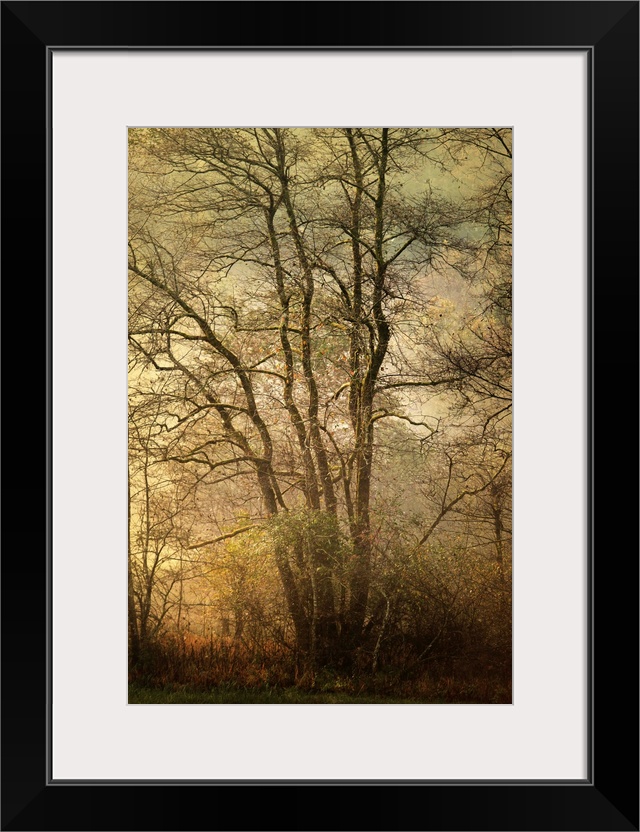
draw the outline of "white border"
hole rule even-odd
[[[205,778],[222,779],[584,779],[586,768],[586,53],[237,53],[61,52],[53,57],[53,413],[54,450],[53,633],[53,779]],[[126,178],[126,125],[380,125],[401,126],[515,126],[515,583],[514,704],[510,706],[130,706],[126,704]]]

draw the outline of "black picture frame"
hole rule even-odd
[[[2,2],[3,212],[3,285],[7,318],[17,325],[5,357],[8,492],[18,499],[15,510],[48,515],[42,536],[35,538],[23,520],[3,555],[2,830],[324,829],[389,830],[638,830],[638,568],[636,530],[637,494],[623,479],[637,434],[636,383],[638,284],[638,2],[577,2]],[[50,684],[51,454],[50,211],[50,59],[53,48],[134,48],[459,49],[585,49],[590,58],[590,131],[589,394],[589,593],[590,717],[588,778],[583,781],[288,782],[218,784],[175,782],[57,782],[48,780]],[[47,431],[43,432],[43,409],[32,393],[45,391]],[[46,477],[36,477],[33,465],[46,459]],[[36,346],[26,370],[23,360],[30,345]],[[9,537],[13,512],[4,525]]]

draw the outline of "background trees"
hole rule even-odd
[[[230,610],[239,639],[248,624],[290,646],[300,673],[312,678],[321,667],[374,671],[408,650],[417,664],[432,656],[473,592],[475,606],[466,608],[467,629],[478,631],[479,610],[495,588],[496,606],[489,611],[509,631],[510,372],[510,131],[504,130],[322,129],[143,129],[130,131],[130,374],[132,517],[131,574],[132,598],[156,598],[158,628],[184,599],[203,592],[202,580],[226,562],[237,583]],[[139,600],[131,633],[142,633],[145,605]],[[263,576],[264,597],[252,576],[254,563]],[[210,599],[220,594],[220,583],[203,590]]]

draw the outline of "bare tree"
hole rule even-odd
[[[379,656],[380,632],[390,625],[371,596],[379,527],[371,513],[382,487],[376,470],[384,471],[385,442],[398,424],[406,425],[408,440],[424,448],[439,431],[452,404],[473,417],[467,426],[486,433],[504,420],[497,404],[511,405],[506,382],[510,369],[509,301],[510,261],[504,252],[507,185],[499,190],[496,169],[506,170],[507,132],[345,128],[311,130],[265,129],[167,129],[131,131],[130,278],[130,343],[136,396],[157,406],[153,422],[159,459],[185,468],[199,513],[198,530],[203,536],[190,547],[207,552],[218,543],[261,525],[270,531],[274,559],[303,666],[312,669],[328,661],[349,666],[362,643],[375,629]],[[439,327],[440,304],[433,286],[444,277],[475,286],[474,298],[458,316],[456,332]],[[473,192],[462,197],[427,182],[455,169],[467,145],[479,172]],[[500,474],[485,471],[469,486],[444,493],[440,510],[422,534],[428,536],[462,499],[485,493]]]

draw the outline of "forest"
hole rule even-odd
[[[130,702],[312,702],[511,703],[512,639],[512,131],[507,128],[138,128],[129,128],[128,355],[129,484],[128,611]]]

